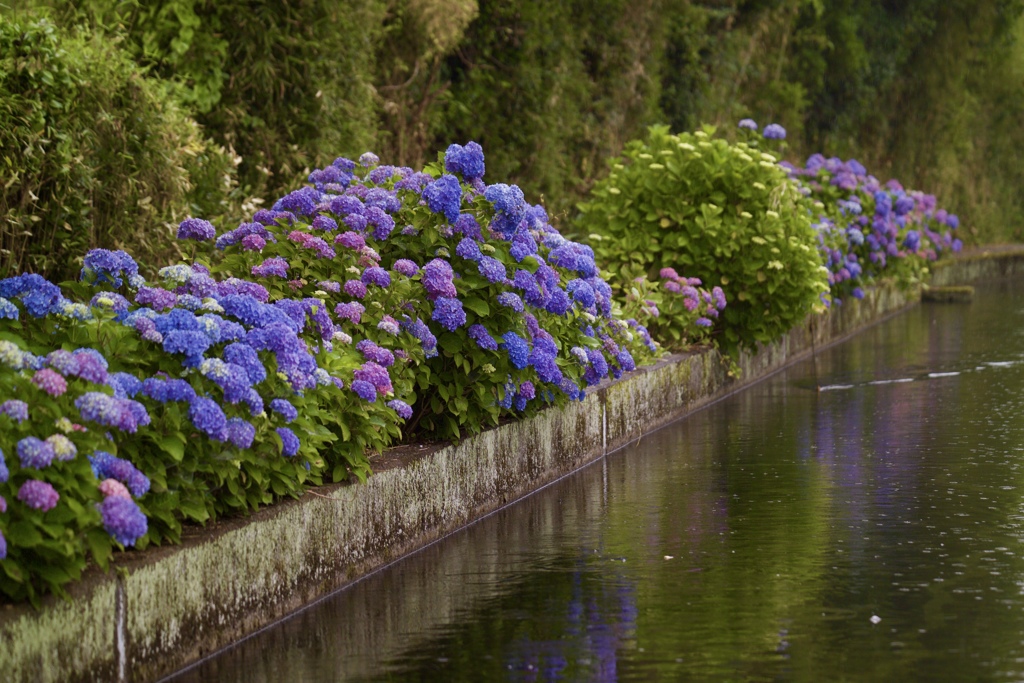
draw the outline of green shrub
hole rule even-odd
[[[126,247],[150,263],[161,263],[174,255],[172,222],[190,212],[223,213],[233,183],[234,162],[231,153],[206,141],[198,127],[155,80],[142,76],[136,64],[115,43],[82,33],[66,34],[44,19],[24,23],[0,21],[0,174],[5,180],[0,191],[0,277],[23,271],[41,272],[58,279],[72,278],[80,267],[80,258],[89,247]]]
[[[719,344],[728,351],[772,341],[803,319],[820,301],[820,296],[828,290],[827,274],[817,251],[817,239],[811,224],[811,206],[773,157],[746,143],[733,144],[712,137],[713,127],[691,134],[672,135],[666,127],[651,127],[647,140],[630,142],[608,176],[593,188],[590,200],[581,206],[576,225],[579,232],[596,234],[595,251],[604,267],[618,272],[639,270],[654,280],[662,268],[673,267],[702,280],[705,286],[722,286],[731,301],[714,326]]]

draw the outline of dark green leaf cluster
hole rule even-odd
[[[149,263],[163,263],[175,256],[167,223],[183,216],[191,208],[218,213],[231,188],[234,169],[233,155],[204,138],[193,120],[157,80],[143,75],[124,50],[97,35],[62,32],[46,19],[22,23],[0,20],[0,179],[0,278],[23,271],[44,272],[60,279],[72,277],[80,266],[80,257],[91,246],[126,246]]]

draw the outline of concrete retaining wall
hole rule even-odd
[[[714,350],[673,357],[590,391],[585,401],[545,412],[528,421],[509,423],[450,446],[397,448],[375,460],[375,474],[363,485],[324,486],[298,500],[281,503],[241,520],[233,520],[190,531],[179,546],[124,554],[110,573],[91,572],[71,589],[71,601],[48,598],[39,611],[25,605],[0,608],[0,670],[7,681],[155,681],[536,489],[704,405],[761,378],[823,346],[833,343],[919,301],[919,292],[882,285],[869,292],[863,301],[852,301],[802,325],[777,342],[740,359],[740,379],[729,376],[728,365]],[[1024,250],[1002,250],[960,259],[935,270],[934,284],[941,285],[1024,274]]]

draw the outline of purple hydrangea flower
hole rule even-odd
[[[452,297],[438,297],[434,302],[434,307],[432,313],[432,320],[439,323],[449,331],[453,331],[457,329],[465,323],[467,319],[462,303],[459,299]]]
[[[104,527],[108,534],[124,547],[133,547],[138,540],[148,532],[148,521],[134,500],[118,496],[108,496],[97,507],[100,513]]]
[[[241,239],[240,243],[243,251],[248,251],[261,252],[266,245],[266,240],[259,235],[253,234],[251,235],[247,235]]]
[[[765,139],[781,140],[786,138],[786,130],[781,125],[773,123],[773,124],[766,125],[762,133]]]
[[[367,360],[372,361],[384,367],[390,367],[394,364],[395,360],[394,354],[388,349],[381,347],[371,340],[364,339],[356,344],[356,349],[362,353]]]
[[[416,263],[408,259],[397,259],[394,264],[393,269],[397,272],[408,277],[413,277],[419,272],[419,268]]]
[[[746,118],[739,121],[738,126],[739,128],[754,131],[758,129],[757,123],[753,120],[749,118]]]
[[[378,266],[374,266],[366,269],[362,274],[361,279],[364,284],[377,286],[382,288],[386,288],[390,286],[391,282],[390,274],[384,269]]]
[[[340,303],[335,307],[334,312],[339,318],[348,320],[355,324],[359,324],[361,319],[361,314],[365,311],[365,307],[361,304],[357,302]]]
[[[284,259],[280,257],[267,258],[262,264],[253,267],[251,271],[253,275],[260,277],[268,277],[272,276],[283,277],[287,277],[289,266],[288,262]]]
[[[398,415],[398,416],[404,420],[408,420],[412,416],[413,412],[412,408],[405,402],[399,399],[395,399],[388,402],[386,405],[395,411]]]
[[[199,241],[208,241],[215,237],[216,231],[213,225],[206,220],[190,217],[180,223],[177,232],[177,239],[191,239]]]
[[[474,340],[479,347],[486,350],[494,351],[498,349],[498,344],[483,325],[475,324],[469,327],[468,332],[469,337]]]
[[[350,249],[358,251],[359,250],[366,246],[365,240],[362,235],[351,231],[347,231],[335,237],[335,243]]]
[[[354,379],[359,380],[366,381],[373,385],[378,392],[382,394],[389,394],[393,393],[393,389],[390,376],[386,368],[372,361],[366,361],[359,369],[354,372]]]
[[[367,293],[367,287],[361,280],[349,280],[345,282],[343,289],[346,294],[355,298],[361,299],[365,297]]]
[[[50,483],[30,479],[22,484],[17,494],[17,498],[27,506],[40,511],[45,512],[54,508],[59,500],[60,496]]]
[[[334,231],[338,229],[338,223],[332,218],[325,215],[318,215],[313,220],[311,224],[311,228],[326,231]]]
[[[454,283],[454,272],[447,260],[436,258],[426,264],[423,269],[422,283],[427,293],[429,299],[434,300],[440,297],[456,297],[457,293]]]
[[[33,383],[48,394],[55,397],[63,394],[67,388],[67,383],[64,377],[50,368],[44,368],[36,371],[32,379]]]

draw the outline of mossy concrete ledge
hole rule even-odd
[[[590,391],[586,400],[559,410],[548,410],[527,421],[509,423],[451,445],[406,447],[390,451],[375,460],[375,473],[365,484],[326,486],[247,517],[188,531],[182,545],[124,554],[110,573],[91,571],[71,589],[71,601],[47,597],[40,610],[23,605],[0,608],[0,670],[5,681],[153,681],[171,673],[542,486],[698,408],[919,301],[920,292],[883,285],[870,290],[866,298],[833,308],[827,316],[812,318],[779,341],[739,358],[739,379],[729,374],[729,365],[713,350],[675,356]],[[995,255],[957,260],[941,270],[942,285],[1024,273],[1024,250],[1005,250]]]

